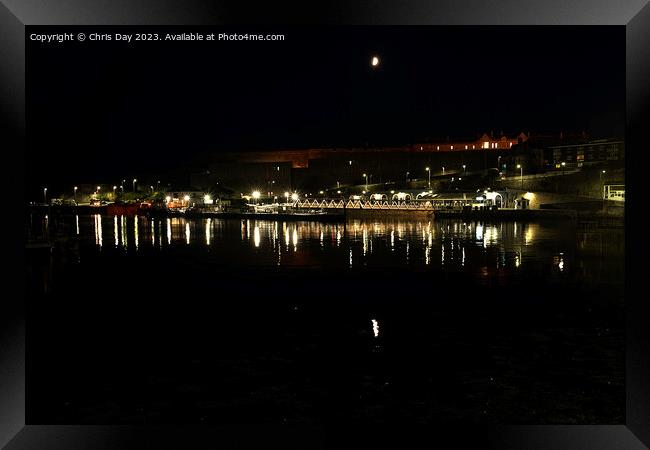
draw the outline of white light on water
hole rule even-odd
[[[96,213],[95,218],[95,230],[96,244],[101,248],[103,244],[102,231],[102,226],[101,215]]]
[[[138,250],[139,242],[138,222],[138,216],[135,216],[134,219],[134,231],[135,245],[136,251]]]
[[[125,249],[128,247],[128,243],[127,226],[126,216],[122,215],[120,221],[121,233],[122,245]]]
[[[378,337],[379,335],[379,324],[377,320],[373,319],[371,320],[372,324],[374,337]]]
[[[254,229],[254,243],[255,247],[259,247],[260,245],[260,233],[259,226],[255,226]]]
[[[368,245],[368,237],[367,230],[364,226],[362,238],[363,250],[363,255],[366,256]]]
[[[479,223],[476,227],[476,240],[481,241],[483,241],[484,234],[482,233],[484,232],[483,225]]]
[[[116,214],[114,217],[114,239],[115,247],[118,247],[119,243],[118,223],[118,219]]]

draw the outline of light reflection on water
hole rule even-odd
[[[353,220],[346,223],[282,222],[260,220],[163,218],[149,219],[144,217],[106,216],[75,216],[71,233],[78,234],[82,244],[94,243],[94,247],[101,251],[125,251],[129,253],[145,251],[169,252],[185,247],[193,251],[209,253],[214,260],[228,264],[255,265],[357,267],[405,266],[454,271],[504,269],[519,270],[522,266],[538,264],[554,269],[558,273],[565,273],[577,268],[585,273],[589,272],[597,259],[602,270],[621,274],[622,269],[613,267],[623,260],[623,231],[609,233],[579,230],[574,226],[561,223],[528,223],[506,222],[501,223],[467,222],[456,220],[415,221],[403,220]],[[112,245],[105,246],[103,231],[103,227],[113,227]],[[576,251],[582,257],[576,263]]]
[[[611,356],[621,354],[618,338],[609,336],[601,338],[601,329],[582,319],[591,320],[591,310],[573,309],[573,304],[568,305],[566,309],[550,307],[542,319],[555,317],[558,311],[572,322],[552,322],[548,332],[538,330],[536,322],[532,322],[530,335],[525,329],[534,314],[528,312],[547,311],[547,307],[521,310],[516,307],[510,317],[503,308],[484,310],[465,308],[463,291],[473,280],[499,287],[493,291],[506,298],[525,302],[530,296],[536,303],[535,285],[529,287],[518,282],[531,280],[527,275],[535,274],[537,286],[542,286],[545,280],[569,280],[564,284],[555,284],[549,289],[540,289],[544,300],[557,292],[560,299],[561,288],[572,286],[572,280],[585,279],[607,283],[621,283],[623,279],[624,235],[622,229],[587,228],[564,222],[530,223],[505,222],[501,223],[465,222],[458,220],[411,221],[405,220],[382,220],[350,221],[345,224],[329,224],[302,222],[286,222],[243,220],[164,218],[128,217],[91,215],[58,219],[52,216],[48,220],[51,236],[63,237],[67,248],[74,242],[81,258],[63,258],[61,264],[85,264],[85,270],[56,271],[57,276],[65,276],[58,285],[64,287],[53,300],[72,298],[77,291],[84,294],[96,288],[96,278],[77,277],[78,273],[92,273],[99,267],[98,274],[111,273],[105,267],[147,267],[152,260],[160,258],[162,265],[154,264],[152,271],[136,270],[128,280],[143,280],[132,285],[137,287],[133,298],[141,298],[140,292],[153,292],[152,299],[164,298],[168,286],[176,283],[165,283],[165,278],[174,273],[206,275],[210,282],[213,275],[218,287],[222,283],[228,283],[228,275],[233,274],[219,266],[233,266],[239,271],[251,273],[257,281],[256,265],[290,267],[279,280],[291,279],[296,272],[293,268],[300,266],[335,267],[347,272],[346,268],[352,269],[378,267],[407,267],[407,276],[398,275],[392,279],[391,269],[374,272],[353,271],[341,277],[346,285],[358,283],[360,295],[364,300],[346,310],[335,303],[332,312],[315,301],[313,309],[303,308],[303,304],[310,305],[316,291],[320,289],[320,279],[308,277],[309,289],[301,289],[305,284],[296,289],[305,298],[296,304],[302,309],[292,308],[289,313],[282,302],[276,307],[263,295],[257,300],[251,300],[242,294],[243,312],[228,305],[240,303],[220,295],[219,290],[209,291],[203,277],[189,278],[187,283],[182,283],[182,290],[173,290],[169,297],[174,302],[187,293],[187,301],[192,307],[157,308],[147,301],[143,309],[150,318],[152,308],[172,311],[152,317],[163,317],[167,314],[182,314],[188,321],[173,319],[174,323],[186,322],[188,333],[168,333],[167,320],[153,320],[149,322],[160,322],[162,326],[152,328],[155,334],[160,329],[162,356],[158,357],[165,361],[169,354],[167,342],[173,342],[172,350],[179,336],[187,334],[187,349],[199,342],[205,342],[205,347],[194,353],[204,360],[215,359],[219,371],[233,360],[229,354],[222,359],[214,345],[223,336],[233,336],[232,329],[241,332],[243,347],[234,347],[239,352],[246,352],[245,370],[258,365],[264,371],[282,357],[295,354],[300,358],[313,348],[315,357],[307,354],[308,368],[317,357],[329,354],[331,348],[349,348],[344,361],[354,360],[369,376],[365,378],[363,392],[380,392],[379,389],[387,389],[388,383],[400,378],[391,375],[405,373],[403,363],[407,363],[409,372],[417,375],[416,380],[428,378],[427,385],[422,381],[423,392],[438,384],[442,390],[456,389],[453,384],[449,387],[445,380],[456,374],[465,383],[467,379],[472,385],[478,385],[493,375],[503,375],[502,386],[515,386],[523,379],[527,384],[531,373],[537,369],[539,361],[552,368],[548,371],[571,381],[560,385],[572,387],[588,380],[611,378],[611,366],[616,363],[616,373],[622,373],[620,358]],[[115,299],[121,296],[125,283],[109,281],[106,285],[108,295],[93,298],[109,300],[109,308],[101,301],[87,302],[86,297],[79,297],[83,302],[82,314],[86,314],[86,304],[97,304],[97,311],[115,309],[121,318],[123,308],[114,308]],[[329,306],[330,292],[341,296],[346,302],[352,297],[347,289],[341,289],[338,283],[339,273],[332,274],[321,270],[314,270],[314,277],[320,277],[324,272],[329,287],[324,296]],[[401,300],[420,293],[410,285],[411,269],[420,271],[417,286],[429,286],[431,290],[420,289],[428,308],[421,309],[413,303],[402,304]],[[254,292],[266,292],[267,286],[279,292],[289,292],[283,284],[271,284],[276,270],[267,270],[261,277],[260,288]],[[460,299],[460,308],[431,313],[428,306],[445,298]],[[604,355],[601,360],[594,357],[583,358],[585,370],[576,372],[574,354],[584,354],[581,349]],[[277,329],[281,339],[269,339],[269,346],[263,346],[257,355],[251,351],[248,343],[268,338]],[[588,291],[594,296],[583,296],[596,304],[603,300],[611,301],[610,290],[603,290],[603,298],[599,297],[598,289]],[[460,348],[464,350],[460,358],[437,364],[446,358],[448,348]],[[205,303],[216,308],[217,314],[198,314],[199,308],[193,306]],[[360,331],[356,336],[364,337],[366,347],[357,346],[354,334],[347,331],[357,324]],[[55,307],[47,311],[60,310],[66,315],[71,308],[60,308],[57,300],[37,303]],[[476,318],[505,316],[507,320],[497,321],[496,327],[493,320],[474,320],[471,314],[477,314]],[[46,219],[29,221],[35,232],[45,226]],[[432,356],[432,369],[419,363],[421,355]],[[490,304],[490,296],[475,295],[472,301]],[[256,383],[268,372],[254,372],[248,376]],[[386,305],[379,292],[400,300]],[[253,305],[266,305],[258,311],[249,311],[249,301],[259,301]],[[515,370],[502,371],[497,361],[503,361]],[[221,330],[227,322],[234,324],[223,333],[213,334],[213,330]],[[499,329],[511,319],[517,324],[514,328]],[[556,346],[561,350],[557,358],[547,356]],[[154,343],[157,335],[146,334],[146,344]],[[78,289],[78,279],[89,280],[83,285],[91,289]],[[364,298],[369,286],[374,287],[372,297]],[[445,272],[463,272],[460,276],[447,277]],[[455,311],[461,311],[456,322],[445,320],[456,315]],[[373,360],[365,357],[366,348],[374,353]],[[454,371],[456,364],[462,368],[457,372],[445,372],[450,366]],[[593,392],[600,388],[602,382],[590,381],[594,383]],[[227,347],[237,344],[238,338],[226,342]],[[573,314],[580,318],[577,327],[573,325]],[[492,333],[492,327],[496,336],[485,339],[485,332]],[[279,347],[278,353],[270,353],[271,345]],[[351,336],[349,345],[339,336]],[[110,345],[114,345],[113,334],[108,333]],[[131,298],[127,296],[128,306],[126,310],[131,311]],[[281,364],[292,371],[295,364]],[[116,271],[117,277],[126,277],[124,272]],[[491,405],[493,391],[486,394]],[[205,322],[196,320],[199,315],[205,316]],[[46,334],[41,339],[50,339],[53,333]],[[523,353],[533,355],[529,358],[518,356]],[[323,367],[329,367],[329,359],[325,359]],[[336,339],[334,346],[329,341],[332,336]],[[316,327],[312,327],[312,318],[316,318]],[[145,336],[140,330],[139,324],[137,336]],[[340,361],[339,354],[334,354],[335,361]],[[476,366],[471,366],[465,361],[476,362]],[[575,298],[567,298],[567,303],[572,303]],[[395,287],[389,285],[394,281],[398,282]],[[287,295],[292,303],[294,295]],[[288,340],[284,336],[298,336]],[[197,368],[192,360],[192,371]],[[547,395],[548,390],[542,389],[543,395]],[[116,328],[111,322],[109,330]],[[99,260],[106,263],[94,265]],[[57,223],[65,225],[57,229]],[[59,256],[64,252],[53,252]],[[201,270],[204,264],[208,270]],[[84,327],[84,333],[91,327]],[[226,370],[226,377],[232,372]],[[438,379],[437,372],[443,373]],[[609,304],[605,310],[609,314]],[[464,272],[471,273],[467,278]],[[178,260],[183,264],[175,265]]]
[[[134,217],[134,230],[135,246],[137,251],[139,244],[139,238],[138,227],[139,219],[138,217]]]
[[[97,214],[93,216],[94,222],[95,237],[96,245],[100,247],[101,248],[103,244],[102,233],[102,219],[101,215]],[[47,227],[47,215],[45,218],[46,224]]]
[[[122,241],[122,245],[127,249],[128,249],[129,241],[128,242],[127,231],[127,217],[125,216],[121,216],[121,227]]]

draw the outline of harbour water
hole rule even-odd
[[[623,329],[624,229],[572,222],[482,222],[457,220],[353,220],[345,223],[283,222],[256,220],[161,218],[89,215],[53,217],[29,216],[27,226],[31,241],[47,237],[54,249],[44,257],[27,257],[29,422],[34,423],[150,423],[171,422],[214,423],[433,422],[463,420],[493,423],[624,423]]]

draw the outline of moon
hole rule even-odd
[[[377,56],[373,56],[371,59],[371,66],[373,67],[377,67],[379,65],[380,61],[378,57]]]

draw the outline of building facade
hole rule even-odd
[[[620,161],[624,161],[624,142],[621,140],[601,139],[575,144],[548,146],[548,160],[551,168],[559,169],[563,168],[562,163],[568,168],[576,168],[604,162]]]
[[[508,137],[503,134],[497,138],[492,135],[484,134],[479,138],[475,140],[464,140],[449,142],[437,142],[416,144],[415,147],[421,151],[435,152],[440,151],[444,152],[478,150],[507,150],[511,148],[516,144],[524,142],[528,139],[528,135],[522,132],[518,135],[513,137]]]

